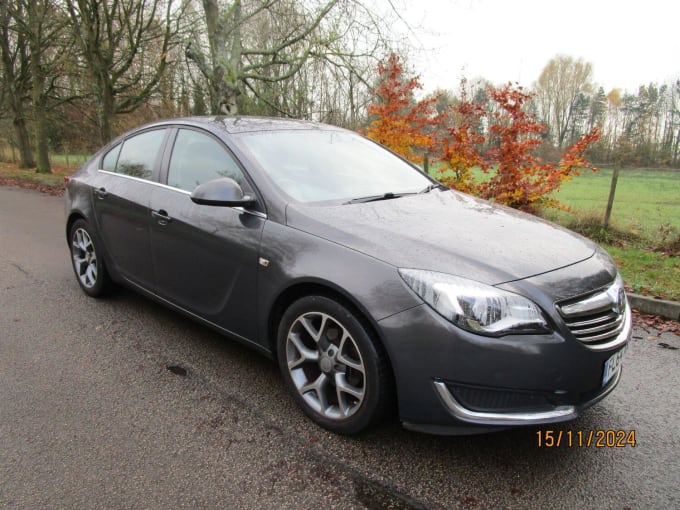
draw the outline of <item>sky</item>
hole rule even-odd
[[[676,0],[506,0],[389,0],[407,25],[400,28],[417,50],[411,52],[408,62],[413,72],[419,75],[426,93],[438,88],[457,90],[462,75],[471,80],[482,76],[497,85],[511,81],[530,87],[550,59],[559,54],[582,59],[593,64],[593,81],[607,92],[614,88],[636,93],[641,84],[661,83],[680,78],[680,3]]]

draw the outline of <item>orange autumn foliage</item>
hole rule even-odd
[[[413,97],[414,90],[422,88],[418,77],[405,78],[403,64],[397,55],[391,54],[386,63],[378,63],[380,84],[375,91],[376,100],[367,107],[368,114],[374,118],[365,132],[366,136],[383,145],[413,162],[422,162],[423,153],[431,150],[435,143],[434,130],[439,124],[439,118],[434,108],[437,96],[417,101]]]
[[[482,156],[479,147],[485,142],[485,138],[479,131],[479,120],[484,117],[485,112],[482,106],[467,99],[467,91],[463,86],[461,101],[449,112],[452,118],[451,127],[444,129],[440,134],[440,159],[445,165],[439,169],[439,179],[442,183],[465,193],[476,194],[477,185],[471,169],[478,167],[485,171],[488,167],[488,163]],[[443,175],[446,170],[452,171],[452,175]]]
[[[462,100],[452,108],[452,126],[445,130],[440,138],[443,167],[439,169],[441,182],[449,186],[518,209],[534,213],[544,207],[567,208],[552,195],[566,181],[570,180],[584,168],[596,170],[584,156],[586,149],[599,138],[599,131],[595,128],[566,150],[558,164],[546,163],[532,154],[542,142],[542,134],[548,129],[536,120],[535,115],[526,111],[527,102],[533,97],[521,87],[509,85],[500,88],[488,87],[486,93],[492,104],[482,105],[470,100],[463,94]],[[484,182],[477,182],[471,172],[473,166],[492,176]],[[480,126],[487,126],[483,131]]]

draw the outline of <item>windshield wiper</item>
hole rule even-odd
[[[447,190],[449,188],[439,183],[434,183],[429,185],[425,188],[417,192],[405,192],[399,193],[387,192],[383,194],[355,198],[343,203],[345,204],[362,203],[393,199],[408,195],[427,193],[435,189]]]
[[[418,194],[427,193],[435,189],[440,189],[444,190],[448,189],[448,188],[440,183],[434,183],[429,185],[425,188],[419,191]]]
[[[399,193],[387,192],[380,195],[376,195],[356,198],[349,200],[343,204],[363,203],[398,198],[406,194],[411,194],[409,193]]]

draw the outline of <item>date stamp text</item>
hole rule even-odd
[[[595,429],[591,430],[540,430],[536,431],[537,441],[538,448],[550,448],[569,447],[586,448],[590,447],[601,448],[616,448],[635,447],[637,443],[635,430],[614,430]]]

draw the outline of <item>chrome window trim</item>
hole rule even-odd
[[[137,182],[144,183],[179,193],[190,197],[191,193],[185,190],[164,184],[158,182],[140,178],[121,173],[113,172],[101,169],[96,171],[106,174],[132,180]],[[265,219],[268,218],[267,214],[260,211],[251,211],[240,206],[238,207],[228,207],[231,209]]]
[[[114,172],[106,170],[99,168],[98,171],[99,172],[114,176],[120,177],[132,180],[137,182],[150,184],[156,186],[178,192],[183,194],[190,195],[191,193],[181,189],[170,186],[154,181],[137,177],[132,176],[122,173]]]

